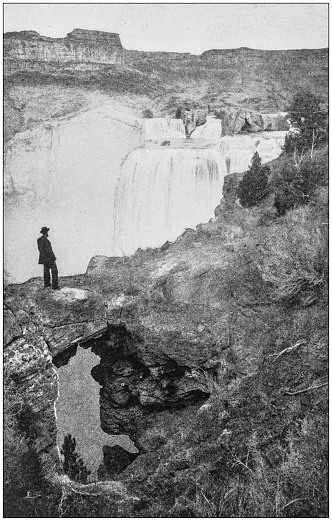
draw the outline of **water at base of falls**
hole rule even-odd
[[[135,446],[127,436],[123,435],[112,436],[105,433],[100,426],[99,384],[91,377],[91,369],[101,360],[95,354],[91,353],[91,349],[85,349],[78,347],[76,355],[71,358],[68,363],[57,369],[59,377],[59,396],[56,407],[58,437],[58,446],[61,450],[65,435],[69,433],[76,439],[76,448],[90,472],[89,481],[101,479],[97,471],[102,469],[103,461],[103,446],[120,445],[129,452],[138,452]]]

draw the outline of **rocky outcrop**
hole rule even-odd
[[[11,345],[16,341],[21,342],[22,339],[31,338],[35,334],[43,339],[50,355],[54,357],[71,346],[75,345],[84,338],[90,338],[103,334],[107,328],[104,304],[99,295],[92,288],[88,290],[77,288],[66,287],[58,292],[44,289],[41,280],[34,279],[19,287],[19,292],[15,286],[7,286],[6,291],[6,303],[5,328],[7,341],[5,345]]]
[[[104,446],[103,449],[104,463],[99,467],[98,471],[98,475],[99,479],[105,480],[106,478],[110,479],[111,477],[121,473],[126,468],[138,457],[138,453],[131,453],[126,450],[122,447],[118,445],[112,446]]]
[[[266,130],[275,131],[287,130],[289,126],[287,122],[287,112],[269,113],[262,113],[248,109],[244,107],[228,107],[220,110],[216,109],[216,114],[221,120],[223,136],[235,133],[244,132],[254,133]]]
[[[123,48],[118,34],[89,30],[75,29],[64,38],[60,38],[54,39],[40,35],[34,31],[26,31],[5,33],[4,38],[4,56],[5,60],[19,60],[45,62],[68,63],[68,62],[81,63],[122,64],[123,60]],[[10,69],[10,63],[6,64]]]
[[[46,472],[51,475],[59,465],[56,443],[57,432],[54,405],[58,395],[58,376],[52,364],[52,358],[44,338],[34,331],[34,326],[30,325],[29,330],[12,340],[4,349],[4,368],[6,383],[12,394],[16,397],[17,405],[24,415],[28,415],[25,424],[28,429],[28,421],[33,422],[33,429],[37,433],[34,439],[34,449],[39,453]],[[8,331],[13,331],[7,322]]]
[[[137,434],[143,427],[151,411],[181,406],[186,403],[203,399],[209,397],[209,391],[203,374],[193,370],[192,364],[185,355],[182,359],[164,355],[151,350],[151,346],[147,345],[143,338],[137,337],[124,326],[115,326],[110,324],[108,335],[104,336],[102,342],[95,343],[93,351],[100,356],[100,364],[93,369],[92,375],[101,386],[100,407],[101,426],[104,431],[110,434],[119,434],[124,433],[130,435],[135,439]]]

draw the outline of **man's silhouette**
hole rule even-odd
[[[52,289],[59,289],[58,282],[58,271],[56,263],[56,258],[52,249],[51,243],[48,239],[48,234],[49,228],[45,227],[42,227],[40,232],[42,235],[37,241],[38,249],[40,253],[39,260],[39,264],[44,264],[44,287],[51,287],[50,269],[52,273]]]

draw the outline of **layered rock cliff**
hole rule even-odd
[[[123,48],[118,34],[91,30],[75,29],[64,38],[59,38],[55,39],[43,36],[34,31],[26,31],[5,33],[4,40],[4,54],[7,68],[11,69],[11,60],[20,60],[38,62],[55,62],[59,64],[71,62],[78,63],[114,64],[123,62]]]
[[[123,49],[118,34],[76,29],[64,38],[54,39],[41,36],[33,31],[24,31],[20,33],[6,33],[4,42],[5,74],[9,82],[57,83],[90,89],[97,88],[103,91],[143,93],[150,97],[149,109],[162,115],[174,115],[178,107],[187,103],[206,109],[208,104],[217,109],[227,106],[246,107],[250,109],[267,113],[285,110],[295,91],[304,88],[314,91],[327,100],[328,85],[327,81],[328,49],[269,51],[244,48],[209,50],[199,56],[177,53],[142,52]]]

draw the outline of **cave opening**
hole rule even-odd
[[[242,127],[241,128],[240,132],[246,133],[245,132],[249,133],[253,132],[252,126],[247,118],[245,118],[245,121]]]

